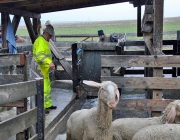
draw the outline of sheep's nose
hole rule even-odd
[[[109,102],[108,105],[110,109],[114,109],[115,108],[117,104],[114,102]]]

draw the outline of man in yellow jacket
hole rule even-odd
[[[33,56],[34,60],[38,63],[38,67],[39,67],[43,76],[44,82],[44,102],[45,114],[48,114],[49,112],[48,108],[49,109],[57,109],[55,108],[57,107],[52,105],[51,93],[51,85],[50,81],[49,72],[50,69],[53,70],[55,69],[55,66],[53,62],[52,61],[52,56],[49,44],[49,40],[52,36],[54,33],[54,31],[52,27],[51,26],[47,26],[43,31],[43,35],[38,37],[35,41],[34,43],[33,50]]]

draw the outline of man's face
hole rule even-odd
[[[101,35],[99,36],[100,40],[104,40],[104,35]]]
[[[47,33],[48,40],[51,39],[52,36]]]

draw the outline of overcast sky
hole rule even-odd
[[[71,10],[56,12],[49,13],[43,14],[41,16],[41,22],[43,23],[48,20],[52,21],[51,22],[51,23],[64,22],[84,21],[99,21],[118,20],[123,20],[136,19],[137,17],[137,8],[134,8],[133,5],[126,2],[126,3],[113,4],[109,5],[92,7],[87,8],[83,8],[79,9]],[[180,0],[164,0],[164,17],[180,17]],[[142,6],[142,15],[144,12],[144,6]]]

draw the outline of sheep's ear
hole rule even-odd
[[[173,123],[175,119],[176,115],[176,108],[174,107],[172,107],[166,118],[166,123]]]
[[[100,88],[101,86],[101,84],[93,81],[83,80],[83,83],[89,86]]]
[[[180,102],[177,106],[177,108],[180,112]]]

